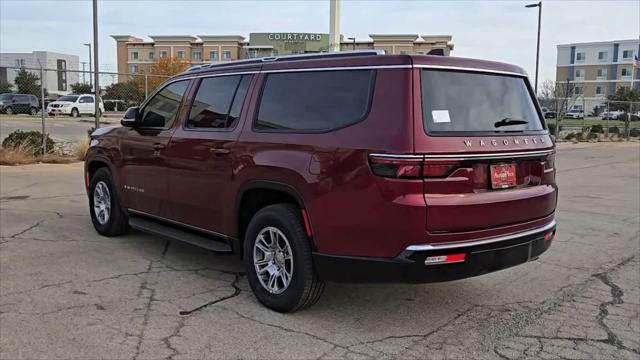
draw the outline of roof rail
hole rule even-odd
[[[365,50],[343,51],[327,53],[326,52],[320,53],[297,54],[278,56],[246,59],[229,62],[214,64],[197,65],[190,68],[186,71],[192,71],[239,64],[247,64],[269,62],[273,62],[291,60],[319,59],[330,58],[379,55],[384,55],[386,51],[378,49],[373,50]]]

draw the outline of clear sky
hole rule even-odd
[[[537,24],[537,9],[525,9],[526,1],[386,1],[342,0],[341,32],[346,38],[355,36],[359,40],[368,40],[368,34],[403,33],[426,35],[451,34],[455,45],[454,56],[471,57],[508,62],[523,66],[533,77],[535,66],[535,48]],[[100,70],[116,71],[115,42],[109,35],[126,34],[145,38],[149,35],[172,34],[238,34],[248,37],[249,32],[329,32],[329,0],[247,1],[139,1],[99,0],[99,20]],[[90,0],[61,1],[0,0],[0,52],[30,52],[36,50],[46,50],[80,55],[80,61],[87,61],[88,49],[81,44],[92,41],[92,9]],[[618,1],[543,1],[540,79],[555,79],[556,45],[575,42],[616,40],[638,38],[640,34],[640,0]]]

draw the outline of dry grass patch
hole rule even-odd
[[[7,165],[11,166],[18,165],[22,165],[40,163],[66,164],[78,161],[73,157],[56,155],[54,154],[46,154],[45,156],[37,155],[33,155],[33,151],[25,148],[18,147],[16,148],[0,148],[0,165]]]
[[[77,142],[74,147],[74,154],[76,159],[79,160],[83,161],[85,158],[89,148],[90,143],[90,139],[86,138]]]

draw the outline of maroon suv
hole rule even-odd
[[[526,75],[520,67],[500,63],[439,56],[383,55],[373,51],[255,59],[220,65],[201,65],[174,77],[159,87],[140,107],[128,109],[120,127],[102,128],[93,133],[85,168],[92,223],[101,235],[114,236],[134,228],[222,253],[234,253],[243,259],[251,288],[260,302],[277,311],[293,311],[316,303],[327,281],[435,282],[471,277],[534,260],[549,247],[557,226],[554,217],[557,198],[554,163],[555,148]]]

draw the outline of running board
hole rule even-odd
[[[156,235],[172,240],[180,241],[218,253],[225,254],[232,254],[232,249],[231,245],[218,238],[211,236],[201,235],[193,231],[183,230],[176,227],[152,220],[140,217],[130,217],[129,224],[132,228],[148,233]]]

